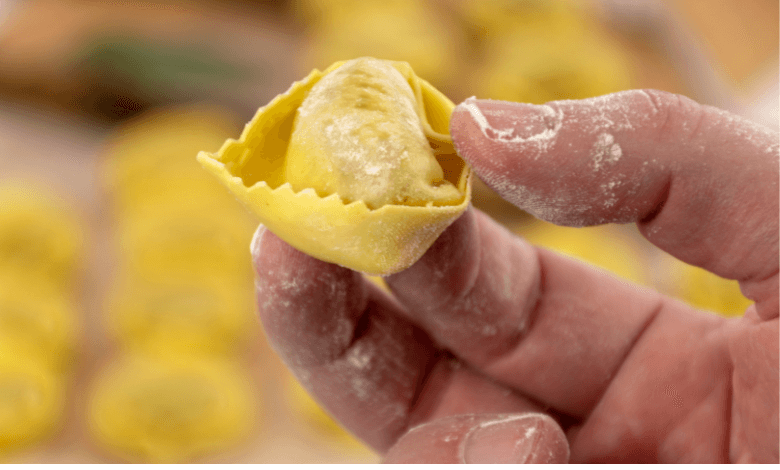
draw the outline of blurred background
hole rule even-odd
[[[379,457],[337,426],[296,383],[270,349],[256,320],[248,245],[257,222],[195,163],[198,150],[216,151],[227,137],[237,137],[254,112],[314,68],[324,69],[333,62],[367,55],[406,62],[457,103],[470,96],[541,103],[555,99],[584,98],[630,88],[654,88],[688,95],[698,101],[727,109],[776,129],[778,125],[778,3],[774,0],[580,0],[318,0],[148,1],[0,0],[0,463],[189,462],[301,463],[377,462]],[[517,233],[539,244],[578,258],[721,315],[740,315],[749,304],[736,285],[666,256],[645,242],[630,225],[567,230],[536,221],[476,182],[474,204]]]

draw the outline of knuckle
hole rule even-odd
[[[648,98],[655,113],[655,123],[657,142],[674,142],[695,140],[701,133],[703,129],[711,118],[703,106],[691,99],[682,95],[658,90],[648,89],[643,91]]]

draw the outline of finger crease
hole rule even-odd
[[[438,304],[426,310],[437,314],[442,311],[452,312],[462,310],[464,306],[469,304],[469,299],[471,299],[479,279],[482,275],[483,263],[483,243],[479,242],[477,246],[475,266],[471,271],[472,275],[468,279],[463,289],[455,295],[446,298]],[[478,241],[480,238],[480,233],[479,224],[475,224],[476,238]]]
[[[617,377],[636,347],[655,321],[665,306],[664,301],[659,299],[658,303],[650,312],[647,318],[633,339],[629,344],[623,357],[620,361],[617,366],[609,377],[609,383],[614,383],[614,378]],[[609,387],[608,385],[599,396],[599,400],[595,403],[587,413],[584,413],[583,422],[587,421],[588,417],[593,410],[595,410],[607,394]]]
[[[661,212],[665,206],[670,194],[673,181],[673,177],[670,172],[667,175],[666,181],[656,203],[652,207],[645,216],[640,219],[638,223],[645,226],[651,224]]]
[[[425,387],[437,366],[443,361],[451,361],[455,357],[450,353],[443,350],[438,350],[421,374],[411,399],[407,408],[406,421],[403,426],[397,437],[393,439],[393,443],[413,428],[427,421],[426,413],[431,410],[420,409],[420,406],[423,401],[423,396],[425,391]],[[446,383],[440,385],[441,389],[446,389],[453,374],[447,374],[446,379]]]
[[[489,368],[492,363],[499,361],[512,351],[518,348],[521,341],[526,338],[536,324],[538,318],[540,314],[542,302],[545,297],[546,286],[545,285],[545,276],[539,255],[539,248],[534,246],[534,253],[536,260],[538,283],[538,287],[534,289],[535,295],[533,299],[527,299],[523,306],[523,311],[521,315],[522,320],[522,327],[517,329],[514,333],[507,335],[505,342],[505,347],[501,348],[501,352],[487,359],[481,366],[483,368]]]

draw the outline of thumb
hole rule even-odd
[[[560,426],[549,416],[538,413],[527,413],[523,414],[487,414],[448,416],[413,428],[398,440],[385,456],[384,463],[438,463],[443,464],[466,463],[568,463],[569,455],[568,443]]]

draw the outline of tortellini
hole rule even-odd
[[[63,416],[65,388],[60,376],[50,370],[43,364],[24,354],[6,342],[0,342],[0,455],[28,444],[55,431],[57,424]]]
[[[151,282],[131,275],[117,284],[108,302],[108,325],[119,340],[127,347],[162,354],[170,354],[177,351],[220,353],[231,352],[245,340],[253,322],[252,294],[248,292],[237,291],[230,279],[182,279],[174,276],[166,282]]]
[[[226,361],[205,358],[177,356],[154,359],[143,355],[127,356],[100,376],[90,404],[89,414],[90,426],[102,443],[126,459],[166,463],[188,461],[222,449],[239,439],[246,437],[257,417],[253,407],[252,386],[247,375]]]
[[[201,152],[197,159],[260,217],[265,226],[294,247],[320,259],[370,274],[385,275],[403,270],[419,259],[435,240],[468,206],[471,192],[470,169],[455,151],[447,129],[454,104],[429,84],[415,75],[407,63],[362,58],[334,64],[324,72],[316,70],[259,110],[238,141],[229,139],[216,154]]]
[[[77,343],[77,323],[75,310],[69,301],[53,290],[33,287],[26,289],[25,281],[32,282],[30,278],[14,279],[0,273],[0,283],[6,290],[0,291],[0,342],[8,346],[13,345],[18,354],[36,358],[42,363],[57,371],[63,371],[72,365],[73,356]]]
[[[32,277],[40,284],[49,284],[61,291],[67,291],[75,277],[79,260],[84,246],[84,232],[77,212],[58,196],[46,188],[23,180],[16,181],[3,181],[0,185],[0,271]]]
[[[443,178],[443,172],[425,136],[421,122],[416,113],[413,91],[402,75],[387,62],[370,58],[351,60],[321,79],[312,89],[297,111],[286,159],[285,176],[296,192],[310,187],[322,195],[336,193],[347,203],[362,199],[371,210],[388,204],[427,205],[444,205],[456,203],[461,198],[457,188]]]

